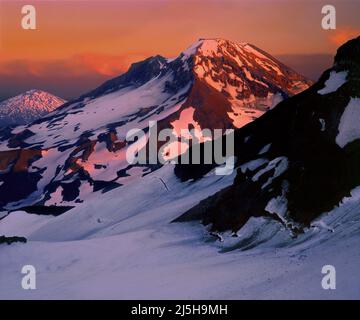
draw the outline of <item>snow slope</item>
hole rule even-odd
[[[334,92],[343,85],[346,81],[347,73],[346,71],[338,72],[332,71],[330,74],[329,78],[325,83],[325,87],[322,89],[318,91],[318,93],[324,95],[324,94],[328,94]]]
[[[360,118],[360,98],[352,98],[346,108],[343,114],[342,114],[339,126],[339,132],[336,138],[336,141],[339,146],[342,147],[346,146],[347,144],[360,138],[360,128],[359,124]]]
[[[95,198],[74,211],[55,218],[26,215],[27,223],[19,223],[26,217],[21,212],[7,217],[0,223],[0,233],[25,234],[30,241],[26,244],[15,244],[0,247],[0,287],[7,289],[0,291],[1,299],[156,299],[351,299],[360,298],[360,280],[358,276],[360,252],[356,249],[359,238],[359,192],[355,189],[352,198],[347,198],[341,205],[319,219],[302,235],[294,240],[288,231],[273,221],[263,218],[252,218],[234,239],[229,233],[222,234],[223,242],[216,241],[196,222],[168,224],[180,211],[188,208],[208,194],[231,183],[233,177],[221,178],[210,175],[197,183],[181,185],[172,175],[173,168],[169,165],[143,179],[143,187],[135,182],[123,189],[116,189],[104,195],[107,206]],[[26,264],[33,264],[37,271],[37,290],[26,291],[21,288],[21,267]],[[321,289],[321,267],[328,264],[335,265],[337,272],[337,289],[332,291]],[[170,193],[158,179],[158,175],[162,175]]]

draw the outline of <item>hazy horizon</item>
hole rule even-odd
[[[81,86],[75,86],[71,83],[69,83],[65,86],[59,86],[55,83],[49,83],[45,77],[44,79],[34,77],[30,82],[28,78],[23,80],[23,84],[19,81],[22,80],[14,78],[15,84],[6,92],[1,88],[0,102],[32,89],[36,89],[43,90],[67,100],[72,100],[89,91],[96,88],[106,81],[122,74],[121,72],[120,74],[108,77],[104,76],[92,77],[89,79],[82,79]],[[290,54],[288,55],[274,55],[278,60],[302,75],[315,82],[324,71],[332,65],[333,56],[329,54],[316,54],[310,55],[304,54],[302,55]],[[73,78],[74,82],[79,81]]]
[[[330,66],[337,48],[348,39],[360,34],[360,23],[358,16],[360,5],[358,1],[333,1],[337,11],[337,30],[322,30],[321,25],[323,1],[297,1],[275,0],[238,1],[234,0],[191,0],[181,1],[177,0],[65,1],[31,1],[37,11],[37,30],[24,30],[20,26],[22,1],[0,1],[0,101],[33,88],[42,89],[68,100],[76,97],[96,87],[105,81],[126,71],[131,63],[159,54],[166,57],[175,57],[198,39],[219,37],[238,42],[249,42],[276,57],[282,62],[312,80],[316,80],[323,71]]]

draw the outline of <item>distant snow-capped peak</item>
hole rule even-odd
[[[66,101],[56,96],[41,90],[33,89],[6,100],[0,103],[0,125],[27,124],[51,112],[66,102]]]

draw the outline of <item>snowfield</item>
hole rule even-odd
[[[232,183],[234,176],[217,176],[209,173],[203,180],[182,184],[174,177],[172,164],[141,178],[141,182],[134,180],[124,188],[119,188],[102,195],[102,201],[98,201],[96,194],[85,203],[58,217],[30,215],[22,212],[13,212],[0,222],[0,234],[26,236],[29,240],[27,244],[0,245],[0,299],[104,299],[108,298],[119,299],[295,299],[306,298],[311,299],[360,298],[360,280],[358,276],[360,253],[358,249],[360,225],[360,189],[354,190],[351,198],[344,199],[341,205],[314,222],[313,227],[295,239],[279,223],[262,218],[251,218],[235,238],[229,233],[221,234],[222,242],[215,240],[199,222],[169,223],[177,216],[197,203],[201,199]],[[21,267],[27,264],[34,265],[37,271],[37,290],[23,290],[21,286]],[[337,271],[337,290],[324,290],[321,286],[321,267],[329,264],[334,265]]]

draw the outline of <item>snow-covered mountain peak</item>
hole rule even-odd
[[[183,52],[180,57],[183,62],[188,64],[188,66],[192,71],[195,81],[199,81],[224,96],[231,104],[231,110],[228,110],[228,115],[232,120],[234,127],[241,127],[255,119],[274,106],[284,98],[289,97],[306,89],[313,83],[280,62],[269,54],[253,45],[243,41],[239,43],[219,38],[212,39],[200,39]]]
[[[8,99],[0,103],[0,126],[5,125],[24,124],[28,124],[37,119],[53,111],[61,105],[65,103],[63,99],[44,91],[36,89],[32,89],[16,96]]]
[[[224,47],[231,46],[235,48],[236,47],[245,47],[248,43],[244,42],[236,43],[232,41],[221,38],[200,38],[190,46],[184,51],[182,53],[183,56],[190,56],[199,54],[206,55],[216,55],[221,52],[221,48]]]
[[[254,82],[268,89],[269,82],[275,82],[276,85],[283,85],[285,81],[291,80],[286,85],[285,92],[288,94],[293,94],[303,90],[311,83],[303,77],[292,70],[264,51],[251,44],[244,42],[239,43],[219,38],[213,39],[201,39],[183,53],[186,56],[194,56],[195,72],[201,78],[206,77],[206,74],[211,74],[211,78],[216,82],[217,78],[223,78],[222,76],[216,77],[217,69],[222,69],[223,73],[232,74],[232,80],[238,78],[242,78],[242,83],[247,82]],[[301,88],[294,87],[294,82],[303,82]],[[225,79],[221,79],[224,85],[226,85]],[[227,81],[232,87],[231,81]],[[238,87],[238,82],[235,86]]]
[[[150,121],[155,121],[159,130],[170,129],[177,141],[169,143],[160,143],[156,146],[163,149],[162,155],[170,159],[177,156],[181,147],[182,129],[196,128],[197,130],[232,129],[242,127],[259,117],[278,103],[282,99],[292,95],[299,83],[305,90],[309,85],[308,81],[267,54],[245,43],[238,44],[222,39],[201,39],[173,60],[157,55],[132,64],[128,71],[117,77],[109,80],[97,88],[70,102],[66,103],[50,114],[25,127],[18,127],[0,134],[0,153],[11,151],[12,155],[4,160],[3,168],[9,171],[6,177],[0,177],[0,182],[7,180],[0,187],[0,193],[15,182],[11,172],[20,168],[33,178],[23,194],[0,194],[0,207],[17,208],[28,204],[69,205],[80,203],[96,192],[121,187],[133,179],[144,174],[144,167],[129,165],[126,156],[127,151],[146,148],[148,135],[134,143],[126,140],[128,131],[136,128],[148,133]],[[46,98],[46,94],[35,90],[23,95],[21,101],[26,100]],[[25,162],[23,154],[18,151],[19,146],[25,150],[29,161]],[[23,163],[34,163],[34,166],[24,168]],[[18,161],[22,165],[15,166]]]
[[[24,104],[20,105],[19,104],[19,108],[23,107],[24,108],[28,108],[40,110],[45,110],[49,112],[52,111],[65,102],[65,100],[47,92],[42,90],[36,89],[31,89],[21,94],[7,100],[9,102],[24,102]]]

